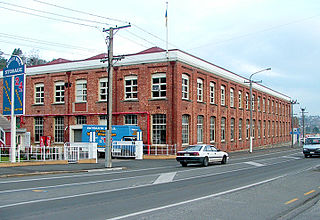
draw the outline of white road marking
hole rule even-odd
[[[124,190],[140,188],[148,186],[152,186],[154,184],[142,184],[144,185],[133,186],[116,189],[99,191],[95,192],[91,192],[66,196],[51,198],[34,200],[9,204],[4,205],[0,205],[0,209],[10,207],[18,206],[27,204],[31,204],[50,201],[61,200],[71,198],[75,198],[85,196],[100,194],[104,193],[115,192]],[[243,170],[256,169],[254,168],[240,168],[242,169],[238,169],[224,172],[209,174],[201,175],[190,177],[185,178],[177,180],[173,180],[173,182],[177,182],[184,181],[192,179],[218,175],[222,174],[235,172]],[[318,164],[317,166],[305,169],[302,170],[297,172],[301,172],[305,170],[311,170],[316,168],[319,167]],[[273,165],[283,163],[287,161],[281,161],[276,163],[270,164],[268,165]],[[280,178],[288,175],[290,174],[288,174],[277,177]],[[135,177],[130,177],[133,178]]]
[[[264,164],[258,163],[251,161],[247,162],[243,162],[246,164],[252,165],[257,167],[266,166]]]
[[[280,178],[284,177],[284,175],[266,180],[259,182],[247,185],[229,190],[213,194],[197,198],[180,202],[177,203],[164,206],[151,209],[144,210],[142,211],[129,214],[112,218],[108,219],[109,220],[115,220],[137,216],[143,214],[149,213],[151,212],[160,210],[174,207],[201,200],[212,198],[231,193],[245,189],[259,185],[273,181]]]
[[[159,176],[154,182],[153,184],[158,184],[172,182],[172,181],[174,178],[177,172],[173,172],[169,173],[164,173]]]
[[[302,158],[290,156],[283,156],[283,158],[296,159],[297,160]]]

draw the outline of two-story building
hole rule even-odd
[[[154,47],[136,54],[131,54],[115,64],[113,79],[113,124],[139,125],[143,132],[143,139],[145,144],[160,145],[164,144],[177,145],[179,149],[189,144],[204,143],[214,143],[218,148],[229,151],[249,148],[249,121],[250,117],[249,88],[248,80],[243,77],[211,63],[179,50],[169,50],[168,57],[163,49]],[[60,145],[66,142],[81,141],[82,124],[106,124],[107,116],[107,89],[108,81],[107,64],[100,61],[107,55],[103,54],[85,60],[73,61],[60,59],[44,65],[28,67],[26,75],[26,113],[22,127],[31,133],[31,144],[38,144],[41,136],[50,136],[54,145]],[[291,125],[290,108],[290,97],[259,84],[253,84],[253,120],[254,146],[269,145],[284,143],[290,141],[290,129]]]

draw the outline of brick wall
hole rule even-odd
[[[246,138],[246,122],[250,117],[249,110],[245,110],[245,94],[249,92],[249,87],[231,81],[181,62],[168,62],[115,67],[114,71],[113,90],[113,112],[142,112],[138,115],[138,126],[142,128],[144,143],[147,143],[147,111],[150,115],[157,114],[166,114],[167,121],[166,128],[167,144],[177,144],[181,149],[182,145],[182,115],[189,115],[189,144],[197,144],[197,117],[200,115],[204,116],[204,137],[203,143],[210,143],[210,117],[216,117],[215,142],[216,147],[229,151],[249,148],[249,142]],[[98,124],[100,115],[106,113],[107,103],[99,101],[99,79],[107,76],[106,70],[103,68],[94,70],[72,71],[69,78],[66,72],[27,76],[26,85],[26,114],[24,128],[31,132],[31,142],[34,143],[34,116],[44,116],[44,135],[54,137],[54,115],[60,115],[64,116],[65,127],[75,124],[75,115],[87,115],[87,124]],[[260,95],[261,111],[257,111],[257,102],[255,102],[255,110],[252,117],[257,121],[272,121],[281,122],[282,132],[281,136],[255,138],[253,146],[267,145],[290,141],[289,129],[291,125],[290,116],[290,106],[289,102],[259,91],[253,90],[256,99]],[[165,99],[156,100],[151,98],[151,82],[153,73],[166,73],[167,90]],[[138,76],[138,100],[130,101],[125,100],[124,93],[124,80],[126,76]],[[87,80],[87,103],[81,106],[75,102],[75,89],[76,81],[82,79]],[[59,81],[68,82],[68,80],[72,83],[71,87],[65,88],[65,104],[54,104],[54,83]],[[34,105],[34,87],[35,83],[44,83],[45,91],[45,100],[43,105]],[[276,114],[262,111],[262,99],[270,100],[270,107],[272,102],[280,104],[286,110]],[[187,74],[189,78],[189,99],[184,101],[181,97],[182,91],[182,74]],[[197,102],[197,78],[203,79],[203,102]],[[225,142],[221,142],[221,117],[226,118],[226,133]],[[210,82],[215,82],[215,104],[210,104]],[[113,115],[113,124],[124,124],[123,114]],[[231,118],[235,119],[234,140],[230,141],[230,125]],[[221,98],[220,89],[223,84],[225,88],[225,106],[221,106]],[[230,88],[234,88],[234,107],[230,107]],[[242,140],[239,140],[238,130],[240,117],[242,121]],[[238,91],[242,91],[242,109],[239,109],[238,96]],[[69,141],[69,129],[65,130],[65,141]],[[150,125],[150,141],[152,136],[152,129]],[[264,129],[261,125],[261,134]]]

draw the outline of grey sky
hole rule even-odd
[[[265,85],[298,100],[301,106],[306,108],[310,115],[319,115],[319,98],[320,90],[318,68],[319,63],[320,35],[320,2],[315,0],[168,0],[168,24],[170,48],[178,48],[248,78],[251,73],[271,66],[271,71],[263,72],[254,76],[254,80],[262,80]],[[94,0],[90,1],[80,0],[48,0],[44,2],[60,6],[110,18],[114,18],[122,21],[107,20],[48,5],[36,0],[0,0],[1,27],[0,36],[0,49],[6,54],[11,54],[14,48],[19,47],[27,54],[34,48],[39,51],[40,56],[48,60],[55,58],[64,58],[73,60],[86,58],[106,51],[105,35],[102,31],[103,27],[107,28],[111,25],[125,25],[124,21],[132,22],[132,27],[118,32],[115,37],[115,54],[121,54],[134,53],[153,46],[166,47],[165,40],[166,36],[165,19],[166,0],[160,0]],[[91,27],[52,20],[44,17],[70,21],[98,27]],[[20,6],[76,18],[78,20],[18,7]],[[49,43],[29,42],[26,38],[38,39]],[[87,19],[109,23],[110,25],[83,21]],[[295,106],[295,112],[299,113],[299,106]],[[52,43],[65,44],[53,46]],[[30,14],[37,14],[43,17],[38,17]],[[68,47],[73,44],[76,48]],[[19,40],[16,36],[24,38]],[[29,14],[18,12],[23,11]]]

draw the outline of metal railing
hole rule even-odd
[[[146,155],[176,155],[177,149],[177,145],[144,145],[143,148],[143,154]]]
[[[79,160],[88,159],[95,159],[97,164],[97,143],[92,143],[79,142],[75,143],[65,143],[64,146],[64,159],[69,161],[71,163],[75,163],[79,161]]]
[[[49,147],[31,146],[25,147],[17,146],[16,149],[16,162],[29,161],[36,161],[57,160],[63,160],[62,149],[61,147]],[[10,162],[11,150],[11,146],[1,146],[0,149],[0,162]]]

